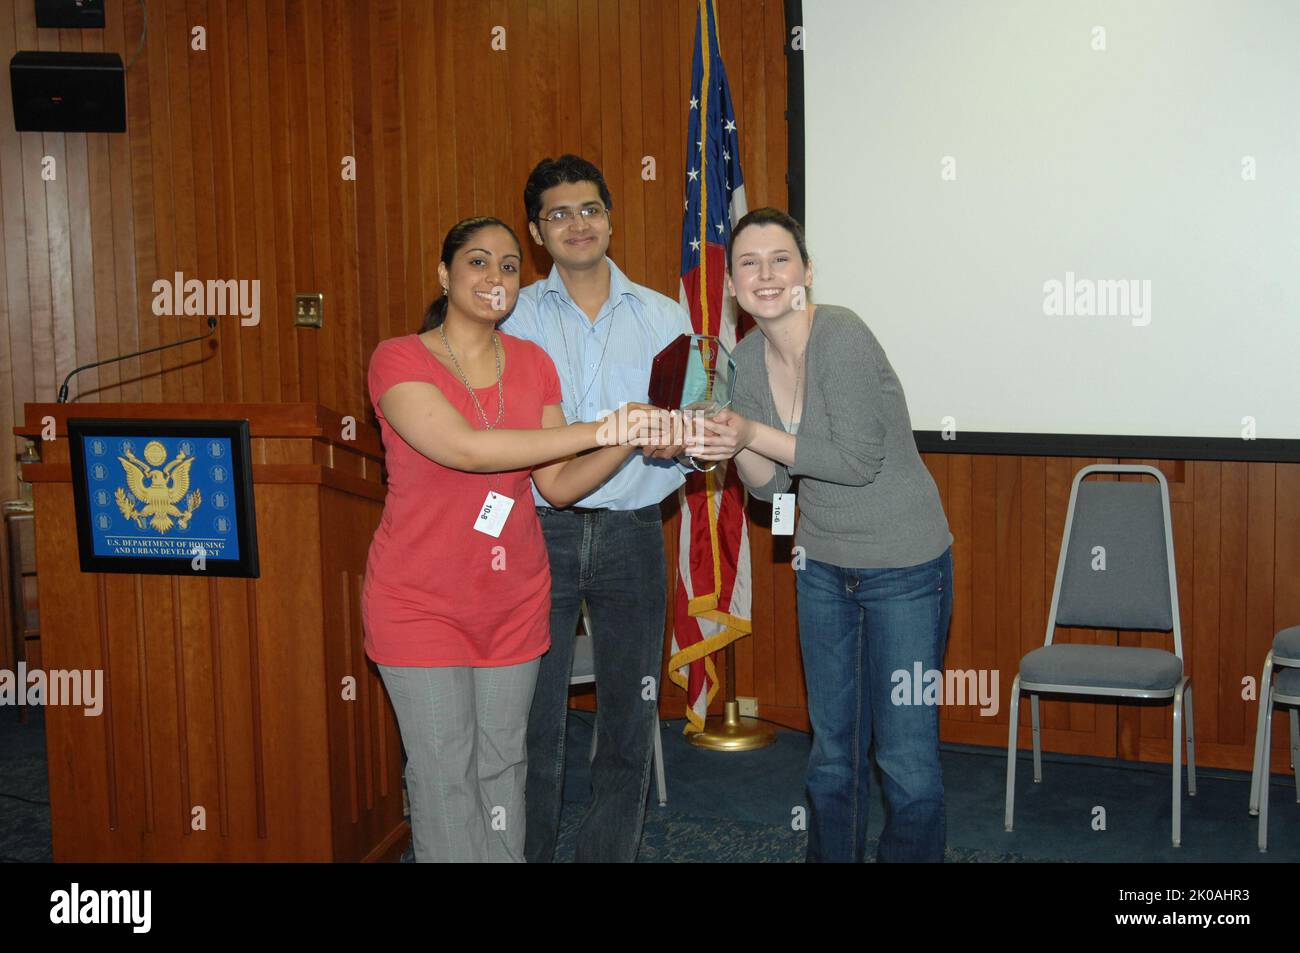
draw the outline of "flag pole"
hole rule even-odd
[[[705,471],[703,488],[695,477],[682,492],[684,532],[679,543],[678,607],[686,610],[675,629],[670,674],[687,692],[688,736],[694,745],[715,750],[753,750],[773,743],[775,730],[754,718],[741,718],[736,694],[734,641],[752,630],[748,538],[744,509],[744,490],[733,468]],[[690,314],[694,332],[720,345],[714,356],[705,355],[705,368],[716,370],[723,345],[735,346],[739,328],[732,335],[723,294],[728,223],[733,226],[745,212],[744,184],[739,161],[740,144],[717,32],[716,0],[697,0],[697,23],[688,118],[685,215],[683,219],[681,301]],[[709,700],[717,695],[712,658],[723,638],[724,666],[728,673],[723,716],[708,716]],[[706,378],[710,397],[714,380]]]
[[[687,735],[691,744],[705,749],[719,751],[746,751],[757,750],[771,745],[776,739],[776,731],[771,725],[754,718],[741,716],[735,687],[736,681],[735,647],[734,640],[725,646],[724,653],[727,688],[723,714],[708,716],[703,730]]]

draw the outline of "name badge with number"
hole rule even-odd
[[[775,493],[773,498],[772,535],[793,535],[795,525],[796,493]]]
[[[494,537],[499,537],[508,516],[514,504],[513,499],[490,490],[474,523],[474,529]]]

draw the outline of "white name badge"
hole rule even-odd
[[[796,494],[790,493],[775,493],[773,499],[772,535],[793,535],[795,523]]]
[[[490,490],[474,523],[474,529],[494,537],[499,537],[508,516],[514,504],[513,499]]]

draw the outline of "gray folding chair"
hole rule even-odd
[[[592,645],[592,629],[586,601],[581,604],[581,613],[583,633],[575,638],[570,686],[595,683],[594,655]],[[653,755],[658,801],[661,808],[667,804],[666,777],[663,758],[661,730],[657,715],[651,724]],[[593,724],[592,743],[588,760],[594,760],[597,742],[597,733]],[[595,718],[599,719],[599,710]]]
[[[1135,699],[1173,699],[1172,783],[1172,843],[1181,845],[1181,725],[1185,697],[1189,797],[1196,794],[1191,680],[1184,673],[1168,488],[1164,475],[1154,467],[1127,465],[1091,465],[1079,470],[1073,481],[1044,644],[1024,656],[1012,685],[1004,820],[1006,832],[1013,829],[1018,713],[1021,691],[1030,693],[1034,782],[1041,782],[1039,694],[1100,696]],[[1052,643],[1057,625],[1085,628],[1172,631],[1174,652],[1152,648]],[[1084,481],[1093,473],[1137,473],[1154,477],[1157,482]]]
[[[1300,803],[1300,625],[1280,630],[1276,635],[1271,650],[1267,653],[1260,683],[1259,708],[1249,806],[1251,815],[1259,814],[1258,847],[1261,852],[1267,851],[1267,834],[1272,716],[1275,703],[1290,706],[1290,764],[1295,775],[1297,803]],[[1276,665],[1281,668],[1274,680],[1272,671]]]

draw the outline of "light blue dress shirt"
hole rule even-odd
[[[689,316],[678,302],[630,281],[609,258],[610,294],[593,322],[572,299],[554,265],[548,277],[521,290],[516,307],[500,326],[502,332],[537,343],[552,358],[562,385],[564,415],[569,422],[592,421],[627,402],[647,402],[652,358],[682,333],[693,334]],[[681,485],[688,468],[669,460],[651,460],[636,450],[606,482],[574,505],[590,508],[635,509],[658,503]],[[551,506],[533,487],[535,502],[541,506]]]

